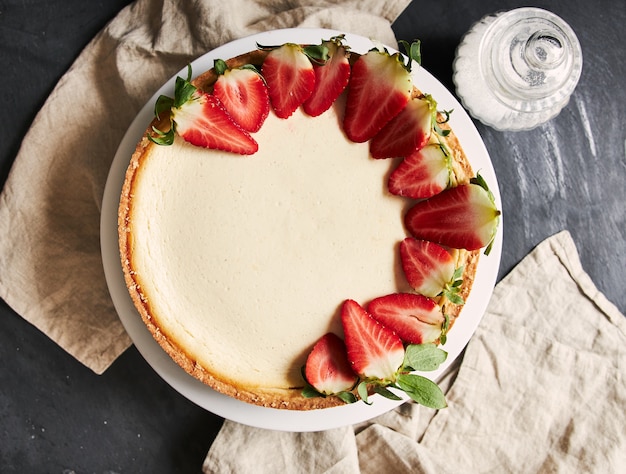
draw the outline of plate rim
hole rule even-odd
[[[393,401],[374,395],[372,406],[360,403],[318,410],[298,411],[263,407],[247,403],[217,392],[188,374],[171,359],[152,337],[133,304],[126,287],[119,254],[117,227],[118,208],[122,185],[131,154],[153,116],[153,103],[160,94],[172,94],[176,76],[186,77],[186,67],[175,74],[154,93],[138,113],[119,144],[108,174],[102,201],[100,228],[101,251],[105,277],[114,306],[126,331],[144,359],[161,378],[180,394],[197,405],[223,418],[258,428],[301,432],[326,430],[367,421],[399,406],[407,400]],[[503,222],[502,215],[491,255],[480,257],[475,282],[462,314],[456,321],[443,348],[449,353],[447,361],[436,371],[423,374],[436,381],[461,354],[481,321],[494,288],[499,268],[502,246]],[[473,122],[457,100],[439,81],[421,66],[414,65],[412,75],[417,86],[425,92],[431,94],[445,110],[454,109],[449,121],[466,153],[469,145],[473,158],[468,154],[472,167],[485,177],[495,198],[498,209],[502,208],[498,183],[490,156]],[[342,33],[354,52],[362,53],[382,43],[363,36],[333,29],[313,28],[287,28],[258,33],[229,42],[202,55],[191,62],[193,70],[201,72],[211,68],[213,59],[235,56],[256,49],[256,43],[271,44],[316,42]],[[392,53],[396,48],[384,45]]]

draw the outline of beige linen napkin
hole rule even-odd
[[[205,473],[252,472],[288,472],[371,473],[390,472],[435,473],[485,472],[502,473],[573,472],[622,473],[626,465],[626,318],[596,288],[581,266],[574,243],[568,232],[562,232],[543,242],[498,284],[483,320],[467,347],[457,374],[451,373],[443,384],[449,407],[437,412],[409,403],[368,423],[319,433],[292,433],[267,431],[227,421],[207,454],[203,467]]]
[[[363,35],[391,45],[396,43],[390,25],[408,4],[410,0],[295,0],[287,2],[280,0],[165,0],[161,2],[138,0],[120,12],[85,49],[55,88],[27,133],[0,197],[0,295],[11,307],[80,361],[100,374],[131,344],[113,308],[104,278],[99,245],[99,221],[101,201],[108,170],[120,141],[137,112],[162,84],[192,59],[233,39],[273,29],[291,27],[324,27]]]

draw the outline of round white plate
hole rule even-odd
[[[401,404],[374,395],[372,405],[368,406],[362,402],[323,410],[299,411],[271,409],[245,403],[216,392],[187,374],[156,343],[135,308],[126,287],[119,256],[117,226],[117,213],[124,177],[131,155],[153,117],[153,108],[157,97],[162,94],[173,96],[175,76],[156,92],[139,113],[121,142],[112,164],[104,192],[101,219],[101,245],[105,276],[115,307],[124,326],[140,353],[158,374],[177,391],[198,405],[224,418],[252,426],[282,431],[319,431],[362,422],[391,410]],[[492,293],[498,273],[502,243],[502,223],[492,251],[488,257],[481,256],[473,289],[467,300],[462,313],[449,333],[447,343],[443,347],[449,354],[447,360],[437,371],[426,374],[435,381],[460,354],[479,324]],[[449,121],[473,166],[486,180],[495,196],[497,205],[502,208],[495,174],[489,155],[472,121],[450,92],[429,73],[416,65],[413,69],[414,82],[419,89],[432,95],[438,102],[439,110],[454,110]],[[284,29],[259,34],[234,41],[218,48],[193,61],[193,71],[200,72],[210,69],[217,58],[229,58],[256,49],[257,43],[265,45],[278,45],[286,42],[303,43],[316,43],[344,32],[322,29]],[[346,41],[356,53],[364,53],[376,45],[373,41],[364,37],[346,33]],[[186,68],[178,74],[186,78]]]

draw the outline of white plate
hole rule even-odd
[[[152,337],[135,308],[126,287],[119,257],[117,227],[117,211],[125,172],[134,149],[152,119],[155,100],[160,94],[173,95],[175,76],[153,95],[134,120],[122,141],[114,158],[104,192],[101,219],[101,248],[106,279],[116,309],[124,326],[140,353],[158,374],[177,391],[198,405],[224,418],[252,426],[283,431],[316,431],[329,429],[365,421],[397,407],[401,403],[374,396],[374,405],[368,406],[362,402],[323,410],[301,411],[271,409],[248,404],[216,392],[187,374],[162,350]],[[435,381],[460,354],[479,324],[492,293],[498,273],[502,243],[502,223],[493,250],[488,257],[482,256],[479,262],[475,282],[461,315],[450,332],[444,348],[449,354],[446,362],[436,371],[427,375]],[[487,151],[472,121],[449,91],[422,67],[413,67],[414,82],[423,92],[431,94],[437,100],[440,111],[454,109],[450,122],[474,168],[484,176],[494,194],[500,209],[501,203],[495,173]],[[278,45],[286,42],[303,43],[316,43],[343,32],[323,29],[284,29],[254,35],[223,45],[192,62],[193,71],[199,72],[211,69],[216,58],[229,58],[256,49],[257,42],[264,45]],[[376,45],[372,41],[361,36],[346,33],[346,41],[356,53],[364,53]],[[176,75],[186,77],[186,68]]]

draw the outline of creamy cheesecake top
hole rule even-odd
[[[328,330],[342,334],[337,312],[346,298],[365,301],[384,294],[406,290],[397,255],[398,244],[406,234],[401,220],[406,201],[388,193],[386,180],[395,162],[370,158],[368,143],[353,143],[346,138],[341,127],[343,104],[339,101],[321,117],[311,118],[298,109],[289,119],[278,119],[272,112],[254,138],[259,142],[259,151],[250,157],[195,147],[177,137],[172,147],[150,144],[133,184],[127,232],[132,233],[132,270],[155,324],[170,342],[222,382],[249,387],[259,386],[286,389],[302,386],[301,368],[314,342]]]

